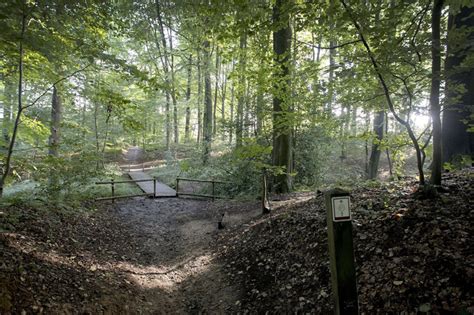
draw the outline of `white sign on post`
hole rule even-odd
[[[344,221],[350,221],[351,219],[350,204],[350,200],[349,196],[344,196],[340,197],[332,197],[333,221],[337,222]]]

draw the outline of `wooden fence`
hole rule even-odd
[[[217,197],[218,198],[222,199],[226,197],[216,195],[215,192],[216,184],[230,184],[230,182],[220,181],[211,179],[211,180],[192,179],[188,178],[182,178],[178,177],[177,179],[176,177],[176,196],[182,195],[182,196],[186,195],[187,196],[195,196],[199,197],[210,198],[214,201]],[[185,192],[179,192],[179,183],[185,181],[190,182],[211,183],[212,190],[211,194],[205,194]]]
[[[115,201],[115,199],[126,198],[136,197],[143,196],[151,196],[155,198],[156,196],[156,177],[151,179],[127,180],[124,180],[116,181],[112,178],[111,181],[107,181],[97,182],[94,184],[99,185],[111,185],[111,195],[110,197],[106,197],[96,198],[96,200],[110,200]],[[153,193],[148,193],[129,195],[122,195],[116,196],[115,193],[115,185],[118,184],[130,183],[145,182],[150,182],[148,181],[153,181],[153,186],[154,190]]]

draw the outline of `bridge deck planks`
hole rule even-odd
[[[176,191],[170,187],[160,182],[156,181],[156,197],[176,197]],[[154,185],[153,181],[149,181],[145,182],[137,182],[136,184],[146,193],[153,194],[154,189]],[[151,176],[141,171],[132,171],[128,173],[131,179],[135,180],[148,179],[152,179]]]

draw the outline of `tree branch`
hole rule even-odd
[[[324,47],[320,45],[315,45],[311,43],[306,42],[299,40],[296,41],[300,43],[305,45],[314,48],[326,50],[331,50],[344,47],[345,46],[357,43],[363,41],[360,39],[356,40],[355,40],[337,45],[334,46]]]
[[[33,102],[27,105],[22,107],[22,110],[26,109],[33,106],[45,95],[58,84],[63,81],[69,78],[74,76],[79,73],[83,71],[90,66],[92,65],[90,64],[89,64],[84,67],[75,71],[68,75],[59,79],[53,83],[50,87],[43,91],[43,93],[36,98]]]

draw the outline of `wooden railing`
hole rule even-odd
[[[111,181],[107,181],[97,182],[94,184],[99,185],[105,185],[110,184],[111,186],[111,197],[106,197],[96,198],[97,201],[102,200],[110,200],[115,201],[115,199],[126,198],[136,197],[143,196],[149,196],[156,197],[156,178],[155,178],[150,179],[128,180],[124,180],[116,181],[112,178]],[[115,185],[118,184],[130,183],[145,182],[150,182],[148,181],[153,181],[153,193],[134,194],[130,195],[122,195],[116,196],[115,193]]]
[[[195,196],[199,197],[210,198],[214,201],[217,197],[221,199],[226,197],[223,196],[219,196],[215,194],[215,189],[216,184],[230,184],[230,182],[220,181],[211,179],[211,180],[192,179],[188,178],[177,177],[176,180],[176,196],[182,195],[191,196]],[[207,183],[211,183],[212,187],[212,192],[210,195],[208,194],[190,193],[188,192],[179,192],[179,185],[180,181],[196,182]]]

